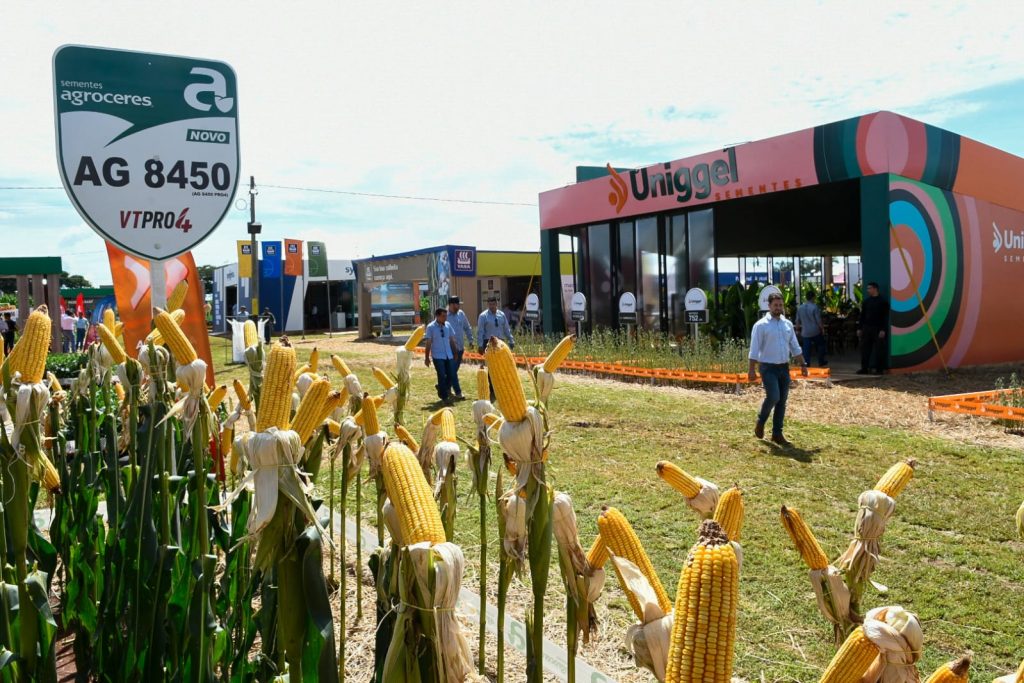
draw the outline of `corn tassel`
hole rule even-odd
[[[485,352],[485,359],[498,404],[502,414],[508,422],[517,423],[525,419],[527,412],[527,406],[525,394],[511,350],[505,343],[496,337],[492,337]]]
[[[705,519],[698,530],[698,540],[688,554],[678,585],[665,679],[666,683],[697,682],[727,683],[731,680],[737,619],[739,566],[735,549],[717,522]]]
[[[565,336],[548,355],[543,364],[543,369],[545,372],[552,373],[558,369],[571,352],[573,348],[577,335],[571,334]]]
[[[260,342],[257,325],[253,320],[246,320],[243,325],[243,343],[245,348],[249,348],[258,346]]]
[[[742,491],[737,484],[722,494],[715,510],[714,519],[723,529],[730,541],[740,541],[742,528],[744,520],[744,507],[742,499]]]
[[[829,564],[828,559],[812,531],[802,518],[796,508],[781,507],[781,519],[783,525],[808,568],[812,570],[825,570]]]
[[[407,351],[413,351],[419,344],[422,340],[425,334],[425,325],[420,325],[412,332],[408,340],[405,342],[404,347]]]
[[[321,424],[322,420],[318,421],[330,390],[330,382],[326,379],[318,379],[311,385],[300,403],[292,422],[292,428],[299,436],[301,443],[305,444],[312,435],[315,429]]]
[[[16,373],[21,373],[21,384],[35,384],[41,381],[44,375],[46,359],[48,354],[51,340],[51,322],[46,305],[41,305],[30,314],[21,337],[15,345],[7,361],[12,377]]]
[[[598,518],[599,534],[611,552],[635,564],[647,579],[657,596],[659,604],[664,612],[671,611],[672,604],[648,556],[634,530],[625,517],[615,508],[605,506]],[[637,617],[642,621],[644,617],[643,611],[633,593],[623,583],[622,586]]]
[[[390,375],[381,368],[374,366],[372,370],[373,375],[382,386],[385,392],[397,386],[396,382],[392,379]]]
[[[197,359],[196,351],[179,325],[166,311],[158,308],[154,321],[173,356],[176,363],[180,366],[188,365]]]
[[[97,327],[98,333],[102,344],[112,358],[115,365],[122,364],[125,362],[127,357],[123,348],[112,332],[106,325],[101,323]]]
[[[859,683],[879,653],[878,649],[866,636],[862,627],[858,626],[847,638],[828,666],[819,683]]]
[[[382,466],[385,489],[398,516],[401,538],[408,545],[426,542],[433,544],[444,543],[446,539],[440,513],[434,501],[431,489],[423,474],[418,461],[411,451],[402,443],[392,442],[385,449]]]
[[[927,679],[925,683],[968,683],[968,673],[970,665],[972,661],[972,655],[968,653],[956,660],[942,665]]]
[[[413,436],[403,425],[397,425],[395,428],[395,433],[399,440],[409,448],[414,453],[418,452],[420,448],[419,444]]]
[[[659,461],[656,466],[658,476],[664,481],[688,499],[696,497],[700,492],[702,487],[700,483],[693,477],[673,463],[669,461]]]
[[[257,417],[257,431],[261,432],[273,427],[283,430],[288,429],[291,406],[292,378],[296,362],[295,351],[283,337],[281,343],[272,345],[267,360],[264,379],[261,391],[261,401]]]
[[[890,468],[875,485],[874,489],[880,491],[895,499],[902,492],[913,476],[917,462],[913,459],[909,459],[905,461],[897,463]]]
[[[189,286],[187,280],[183,279],[175,286],[167,300],[167,310],[172,311],[182,309],[185,301]]]

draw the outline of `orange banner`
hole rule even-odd
[[[302,240],[285,239],[285,262],[283,271],[285,275],[299,277],[303,275],[303,263]]]
[[[137,357],[137,346],[148,335],[152,328],[150,265],[148,261],[131,256],[107,242],[107,247],[119,318],[124,326],[123,336],[126,350],[132,357]],[[187,280],[188,290],[182,307],[186,314],[182,327],[185,334],[191,341],[199,357],[207,363],[207,385],[214,386],[214,368],[206,324],[204,286],[200,278],[191,252],[187,252],[164,263],[168,298],[181,280]]]

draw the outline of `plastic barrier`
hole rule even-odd
[[[750,383],[747,373],[705,372],[666,368],[655,368],[639,367],[621,362],[612,363],[592,361],[582,361],[566,359],[560,368],[598,375],[607,375],[666,381],[678,381],[741,385]],[[795,367],[790,369],[790,374],[793,379],[813,379],[831,381],[830,368],[809,368],[808,378],[803,378],[799,368]],[[523,355],[515,355],[517,364],[526,367],[544,364],[545,356],[531,357]],[[464,354],[464,360],[483,360],[483,355],[467,350]],[[414,350],[420,354],[424,353],[424,347],[418,347]],[[760,379],[755,379],[753,383],[757,383]]]
[[[993,419],[1024,421],[1024,408],[1002,405],[998,402],[1001,397],[1013,393],[1011,389],[928,397],[929,420],[933,419],[933,412],[937,411],[978,416]]]

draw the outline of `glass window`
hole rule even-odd
[[[598,327],[611,327],[614,323],[612,301],[615,293],[613,289],[611,239],[610,226],[607,224],[589,225],[587,238],[588,280],[588,288],[587,293],[590,312],[591,329]]]
[[[637,296],[637,254],[634,223],[631,221],[618,223],[618,266],[617,281],[618,287],[615,295],[617,311],[618,296],[625,292],[630,292]]]
[[[702,288],[709,291],[713,291],[715,284],[715,262],[713,208],[689,213],[688,218],[689,262],[690,286]]]
[[[668,302],[670,314],[670,325],[673,334],[680,334],[686,331],[686,326],[683,322],[683,304],[685,292],[689,289],[686,229],[686,214],[679,214],[671,217],[669,226],[666,265],[666,277],[668,292]]]
[[[639,286],[636,292],[638,319],[645,329],[661,330],[661,308],[659,238],[658,221],[655,216],[636,221],[636,242],[640,271]]]

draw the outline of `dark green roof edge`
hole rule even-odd
[[[59,273],[63,270],[61,257],[6,257],[0,258],[0,277],[6,277],[20,275],[50,274]]]

